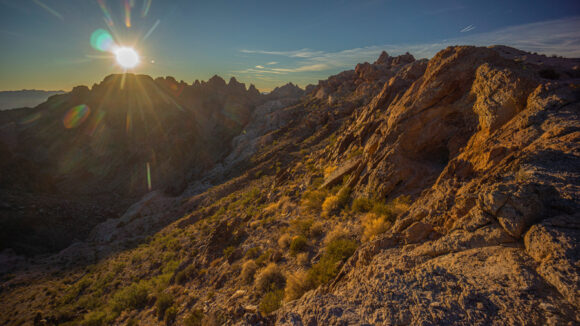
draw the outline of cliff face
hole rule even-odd
[[[488,48],[452,47],[443,50],[430,60],[416,60],[409,54],[391,58],[384,52],[375,63],[365,63],[307,88],[304,96],[290,85],[278,90],[289,98],[268,98],[243,119],[242,132],[231,139],[231,151],[177,195],[152,191],[117,219],[111,219],[95,227],[88,238],[52,256],[26,263],[7,253],[2,256],[14,278],[3,278],[1,322],[16,324],[18,320],[32,320],[31,307],[48,323],[123,324],[138,321],[149,324],[170,323],[195,325],[201,323],[252,325],[274,323],[286,325],[369,324],[572,324],[580,322],[579,220],[580,196],[580,60],[548,58],[501,46]],[[225,82],[213,78],[207,84],[197,83],[190,87],[224,88]],[[56,293],[51,297],[37,294],[43,285]]]
[[[300,300],[290,304],[277,316],[280,323],[360,323],[415,324],[426,323],[513,324],[560,323],[569,318],[578,320],[577,309],[580,303],[578,208],[580,201],[579,113],[578,67],[562,66],[548,58],[542,60],[513,49],[502,47],[491,48],[453,47],[440,52],[425,65],[410,64],[386,82],[381,92],[366,106],[357,111],[341,128],[335,145],[326,149],[320,156],[337,165],[341,166],[350,153],[356,153],[356,166],[346,182],[358,193],[394,199],[401,194],[415,198],[408,211],[400,216],[384,236],[362,246],[346,264],[338,278],[328,288],[310,293]]]

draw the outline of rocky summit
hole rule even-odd
[[[139,75],[113,75],[91,88],[79,86],[69,93],[55,96],[35,108],[0,112],[1,191],[0,324],[7,325],[574,325],[580,323],[580,60],[536,55],[505,46],[481,47],[457,46],[445,48],[429,60],[417,60],[409,53],[393,58],[384,51],[374,63],[363,63],[302,90],[291,83],[265,95],[232,79],[227,84],[220,76],[190,85],[170,77],[155,79]]]

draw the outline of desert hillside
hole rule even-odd
[[[1,191],[0,325],[576,325],[580,319],[580,60],[541,56],[503,46],[484,47],[456,46],[444,49],[429,60],[417,60],[410,54],[392,57],[385,52],[373,63],[363,63],[302,90],[291,83],[265,95],[232,79],[227,83],[219,77],[189,85],[171,78],[155,79],[140,75],[113,75],[91,88],[81,86],[66,94],[54,96],[36,108],[0,112]],[[92,111],[87,117],[63,121],[70,109],[85,105]],[[55,242],[49,251],[38,249],[48,240]]]

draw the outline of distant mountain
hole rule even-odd
[[[75,237],[79,238],[94,225],[109,217],[115,217],[137,198],[151,190],[161,189],[170,194],[180,193],[191,178],[196,179],[229,153],[232,138],[240,133],[249,120],[256,106],[268,100],[282,99],[290,88],[295,96],[304,92],[296,87],[285,87],[286,92],[278,90],[264,97],[252,84],[248,88],[233,77],[228,83],[217,75],[206,81],[196,81],[192,84],[177,81],[173,77],[155,78],[145,75],[109,75],[101,82],[91,87],[78,86],[68,93],[52,96],[45,102],[33,108],[12,109],[0,112],[0,197],[11,205],[27,206],[29,195],[37,199],[37,208],[27,208],[0,212],[0,249],[8,246],[20,252],[34,252],[39,244],[50,250],[60,249]],[[100,207],[100,202],[115,203]]]
[[[65,93],[65,91],[61,90],[54,91],[34,90],[19,90],[15,91],[0,91],[0,111],[10,109],[17,108],[30,107],[34,107],[46,101],[50,96]]]

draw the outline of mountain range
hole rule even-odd
[[[409,53],[392,58],[384,51],[374,63],[364,63],[302,89],[290,83],[265,95],[232,79],[228,82],[217,76],[190,84],[172,79],[129,74],[111,75],[92,87],[80,86],[67,93],[53,96],[35,108],[0,111],[0,246],[0,323],[8,325],[535,325],[574,325],[580,321],[580,59],[547,57],[504,46],[481,47],[455,46],[439,51],[433,58],[417,60]]]
[[[61,94],[66,92],[61,90],[57,91],[31,90],[19,90],[17,91],[0,91],[0,111],[5,110],[17,108],[34,107],[44,102],[53,95]]]

